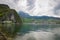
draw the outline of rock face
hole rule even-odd
[[[0,4],[0,12],[4,11],[8,9],[10,9],[8,5],[2,4]]]
[[[0,4],[0,21],[12,21],[18,23],[20,23],[21,25],[22,21],[20,17],[14,9],[11,9],[7,6],[9,5]]]
[[[20,27],[21,27],[22,23],[21,17],[18,14],[14,9],[10,9],[8,5],[5,5],[5,4],[0,4],[0,28],[1,29],[0,32],[3,32],[8,37],[8,36],[11,37],[12,36],[12,37],[15,36]],[[15,25],[17,25],[16,27]],[[18,25],[20,25],[18,26]],[[1,36],[0,37],[1,37]],[[2,36],[3,37],[3,36]],[[0,39],[1,39],[1,38]]]
[[[5,18],[3,18],[6,13],[7,9],[8,11],[9,9],[8,5],[0,4],[0,21],[1,21]]]

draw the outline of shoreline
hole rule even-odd
[[[22,24],[26,24],[37,25],[60,25],[60,24],[51,24],[39,23],[24,23]]]

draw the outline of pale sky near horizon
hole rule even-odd
[[[42,15],[47,16],[49,16],[60,17],[60,0],[0,0],[0,4],[6,4],[10,6],[10,8],[12,8],[16,10],[17,11],[22,11],[27,13],[32,16],[44,16]]]

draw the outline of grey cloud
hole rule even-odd
[[[27,0],[27,6],[29,6],[28,10],[30,10],[34,8],[35,4],[35,0]]]
[[[60,4],[59,4],[54,8],[54,12],[57,16],[59,14],[58,11],[59,9],[60,11]]]
[[[20,0],[13,0],[14,3],[16,3]]]
[[[17,2],[17,0],[0,0],[0,4],[6,4],[10,6],[8,7],[15,9]]]
[[[59,15],[60,13],[58,12],[60,9],[60,1],[56,0],[54,0],[58,3],[57,4],[54,8],[53,11],[54,9],[54,14],[57,15]]]
[[[27,0],[28,5],[34,5],[35,1],[36,0]]]
[[[25,0],[25,1],[27,1],[26,5],[23,5],[21,6],[19,3],[19,2],[21,2],[21,0],[0,0],[0,4],[6,4],[10,6],[10,8],[16,9],[18,12],[19,10],[24,10],[24,11],[27,11],[28,8],[28,13],[30,11],[36,7],[36,9],[38,8],[36,7],[36,3],[35,3],[37,0]],[[60,0],[52,0],[52,3],[54,7],[53,8],[51,13],[53,12],[53,17],[55,15],[58,16],[60,14],[60,12],[58,12],[60,10]],[[37,10],[33,10],[33,13],[31,13],[33,15],[35,11],[38,14],[38,12],[39,12],[39,14],[44,14],[39,12],[39,10],[42,10],[39,8],[39,10],[37,11]],[[53,2],[56,2],[57,4],[56,6],[54,6],[55,4]],[[26,10],[24,9],[27,8]],[[22,0],[23,2],[24,0]],[[48,12],[45,12],[48,13]],[[43,0],[44,1],[44,0]],[[47,1],[47,0],[46,0]],[[50,0],[51,1],[51,0]],[[38,2],[37,2],[38,3]],[[20,6],[19,6],[20,5]],[[23,7],[22,6],[23,6]],[[22,7],[22,8],[21,8]],[[42,8],[43,9],[43,8]],[[50,14],[49,14],[50,15]],[[52,15],[52,14],[51,15]]]

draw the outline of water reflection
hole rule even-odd
[[[26,33],[30,31],[35,31],[40,30],[47,31],[51,31],[52,29],[60,27],[60,25],[59,24],[55,25],[51,24],[53,25],[41,25],[35,24],[37,25],[29,24],[25,24],[21,27],[20,32],[22,33]]]
[[[29,24],[23,24],[22,28],[20,25],[16,25],[15,23],[8,24],[6,23],[4,24],[0,24],[0,28],[1,30],[0,31],[4,32],[4,33],[8,35],[6,36],[10,36],[13,37],[16,33],[17,31],[17,35],[14,37],[17,37],[13,39],[16,40],[60,40],[60,25],[55,24],[57,25],[39,25],[35,24],[37,25],[33,24],[35,25],[31,24],[27,25]],[[21,28],[21,29],[20,30],[20,28]]]
[[[0,32],[4,33],[4,35],[5,33],[7,37],[14,37],[17,33],[19,30],[21,26],[22,25],[19,25],[15,23],[3,23],[5,24],[0,24],[0,30],[1,28]]]
[[[3,23],[3,29],[10,33],[12,34],[14,32],[15,28],[15,24],[9,24],[5,23],[4,25]],[[8,30],[9,31],[7,31],[7,30]]]
[[[30,25],[24,24],[20,30],[19,34],[20,32],[20,35],[17,35],[15,39],[15,40],[60,40],[59,37],[60,39],[60,36],[57,35],[60,35],[60,25],[56,24],[56,25],[51,24],[53,25],[38,25],[28,24]],[[58,32],[58,30],[59,30],[59,31]]]

